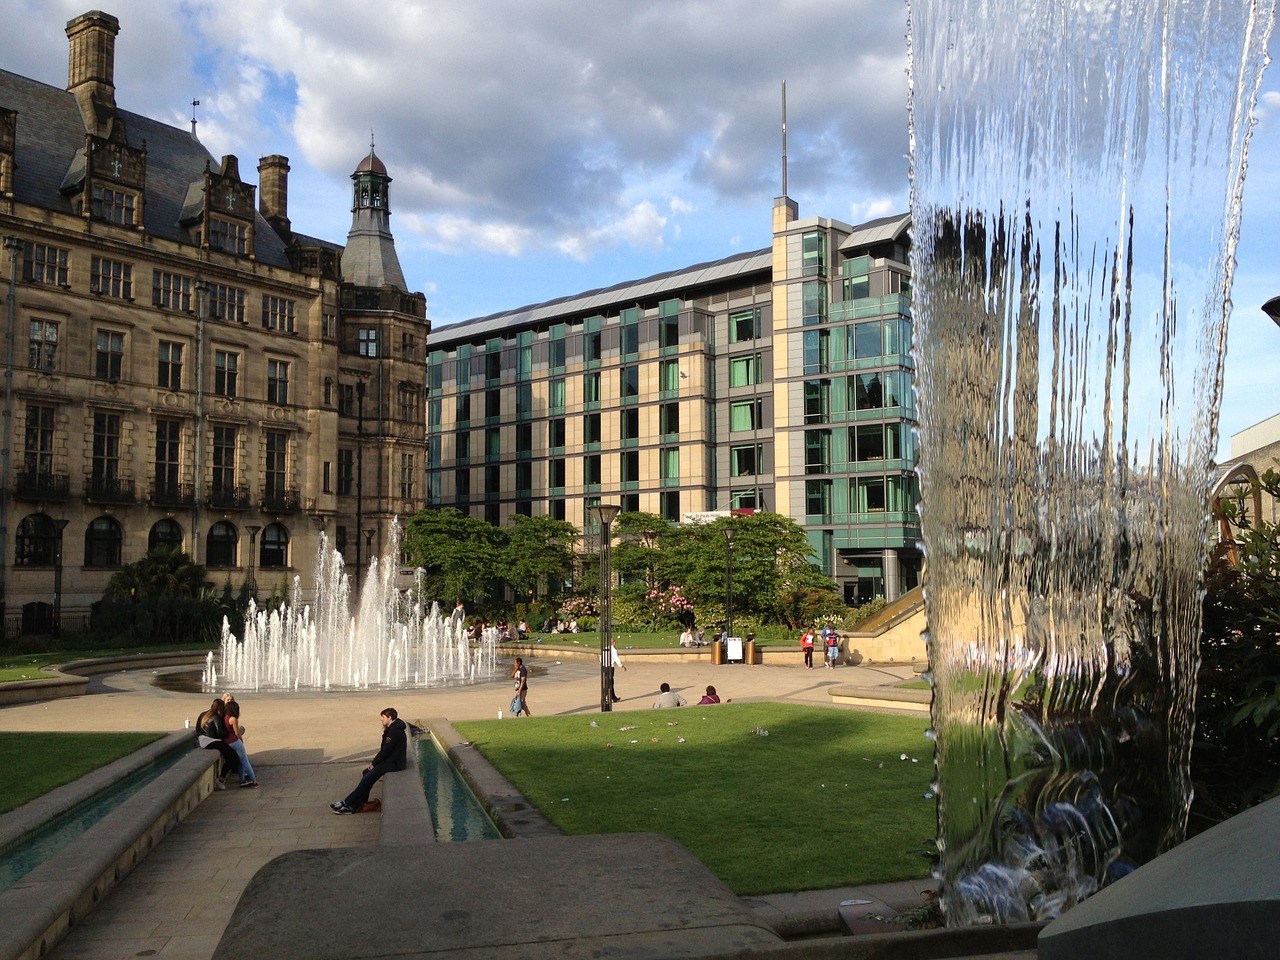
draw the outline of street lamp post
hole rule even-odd
[[[57,534],[54,577],[54,595],[52,633],[55,637],[60,636],[61,628],[61,610],[64,532],[69,520],[64,518],[56,520]]]
[[[733,636],[732,623],[732,543],[734,531],[732,527],[727,525],[722,529],[726,542],[726,569],[725,592],[725,630],[727,636]]]
[[[261,529],[261,525],[247,525],[246,529],[248,530],[250,537],[250,546],[248,580],[248,584],[251,598],[256,600],[256,582],[254,570],[256,537],[258,533]]]
[[[357,404],[357,431],[356,476],[355,480],[356,492],[356,576],[358,581],[361,564],[361,546],[360,542],[363,520],[362,476],[363,472],[363,407],[365,392],[365,385],[362,378],[356,381],[355,389]]]
[[[0,641],[4,640],[6,633],[7,572],[9,543],[8,518],[13,397],[13,373],[16,313],[16,287],[19,255],[25,247],[20,237],[6,235],[3,239],[3,248],[9,255],[10,265],[7,298],[7,319],[6,352],[4,372],[4,409],[0,414],[3,418],[3,439],[0,451]]]
[[[599,611],[601,690],[600,700],[602,712],[611,712],[612,702],[609,679],[613,669],[612,656],[611,573],[611,525],[621,511],[620,505],[598,503],[590,506],[589,511],[599,522],[601,529],[601,546],[599,554]]]

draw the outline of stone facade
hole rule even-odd
[[[390,178],[371,148],[354,173],[353,233],[382,256],[355,284],[341,276],[342,245],[293,232],[287,213],[287,157],[269,156],[260,163],[261,192],[243,178],[236,157],[212,158],[193,134],[117,108],[113,87],[115,18],[95,11],[69,22],[70,76],[65,92],[0,70],[0,283],[7,294],[2,505],[0,515],[5,634],[81,624],[115,571],[160,544],[178,546],[206,565],[214,584],[284,591],[302,573],[304,592],[322,531],[355,568],[385,544],[393,516],[414,512],[425,503],[423,485],[412,480],[425,461],[423,410],[427,322],[425,297],[406,288],[387,222]],[[360,189],[377,191],[378,210],[360,204]]]

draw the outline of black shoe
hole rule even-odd
[[[330,804],[330,807],[333,813],[341,815],[347,815],[354,814],[356,810],[354,810],[342,801],[341,801]]]

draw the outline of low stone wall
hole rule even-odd
[[[219,756],[216,752],[193,749],[165,773],[124,801],[84,834],[0,894],[0,929],[6,930],[0,949],[0,960],[40,960],[52,947],[146,856],[156,844],[214,790],[214,769]],[[20,813],[24,819],[3,827],[6,833],[19,826],[25,833],[33,819],[47,819],[59,813],[69,797],[65,790],[60,795],[49,794],[0,820]],[[174,747],[192,736],[185,729],[148,748],[148,752]],[[74,789],[92,792],[86,784],[76,784]]]
[[[894,686],[867,687],[851,685],[837,685],[829,688],[828,692],[833,702],[854,706],[863,706],[881,710],[896,710],[913,713],[929,713],[932,701],[932,692],[928,690],[906,689]]]
[[[398,846],[435,843],[436,837],[416,752],[411,741],[407,754],[408,766],[404,771],[386,775],[381,780],[382,809],[380,813],[379,844],[386,846]],[[420,721],[414,721],[410,731],[412,736],[425,735]]]
[[[0,682],[0,706],[84,695],[91,676],[120,671],[203,664],[207,656],[206,651],[180,651],[172,653],[157,653],[126,655],[91,659],[78,659],[40,669],[45,676],[30,680]]]
[[[928,654],[921,635],[925,627],[924,605],[920,605],[889,622],[883,629],[872,632],[851,631],[841,634],[842,652],[846,658],[851,657],[856,649],[865,662],[880,663],[926,663]]]
[[[31,680],[9,681],[0,683],[0,706],[43,701],[84,695],[89,682],[89,677],[56,674],[51,676]]]
[[[918,617],[912,616],[879,634],[841,632],[841,663],[926,663],[927,655],[920,633],[923,628],[923,612]],[[510,642],[498,646],[499,656],[552,657],[565,660],[594,661],[600,657],[598,646],[556,643]],[[638,661],[654,663],[713,663],[712,646],[695,648],[618,648],[624,662]],[[803,657],[797,636],[795,644],[757,644],[755,648],[755,664],[803,666]],[[815,661],[823,655],[821,645],[815,647]]]

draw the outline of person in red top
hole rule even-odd
[[[809,669],[813,669],[813,653],[815,642],[814,633],[811,628],[805,631],[800,640],[803,653],[805,666]]]

